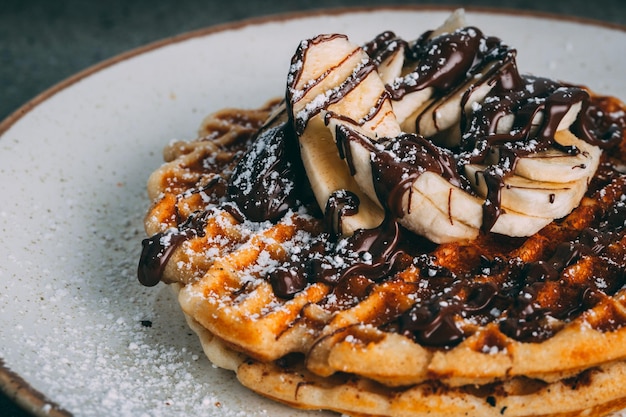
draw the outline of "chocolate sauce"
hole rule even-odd
[[[142,241],[142,251],[139,262],[138,269],[138,279],[140,283],[146,286],[154,286],[158,284],[162,278],[163,273],[166,266],[175,249],[185,241],[194,237],[200,236],[204,236],[204,229],[208,212],[196,214],[191,216],[177,228],[171,228],[164,232],[158,233]]]
[[[296,209],[311,199],[311,192],[301,162],[293,149],[296,140],[293,136],[291,125],[285,122],[263,129],[252,142],[247,153],[242,156],[232,174],[226,188],[227,201],[222,201],[224,196],[219,193],[211,197],[212,204],[218,204],[240,222],[247,220],[254,221],[278,220],[290,209]],[[138,267],[138,279],[143,285],[154,286],[161,280],[166,265],[173,253],[184,241],[203,235],[206,219],[210,214],[210,204],[207,210],[192,214],[184,222],[180,218],[176,203],[175,216],[179,226],[154,235],[142,242],[143,248]],[[206,192],[224,184],[222,177],[216,176],[205,187],[187,192],[187,194]],[[184,197],[179,195],[177,201]]]
[[[298,183],[306,183],[306,176],[300,160],[295,157],[297,150],[292,149],[297,142],[290,124],[283,122],[274,127],[262,131],[236,166],[228,184],[228,191],[229,199],[237,204],[238,208],[245,217],[252,221],[279,220],[289,209],[298,206]]]
[[[455,317],[471,318],[477,325],[496,321],[503,333],[515,339],[527,342],[539,342],[552,336],[559,330],[550,320],[569,321],[626,286],[626,250],[622,242],[626,242],[626,203],[616,201],[597,222],[597,226],[585,228],[574,240],[560,243],[548,259],[526,263],[514,258],[504,262],[498,258],[483,260],[478,268],[462,275],[453,274],[444,269],[439,268],[424,256],[415,258],[415,265],[421,268],[420,281],[416,284],[420,291],[416,293],[417,303],[398,318],[398,331],[427,346],[452,347],[465,338],[461,329],[456,326]],[[612,318],[593,325],[599,329],[613,329],[626,325],[626,317],[616,313]],[[579,263],[584,264],[585,276],[578,269],[572,281],[568,280],[567,268],[574,267]],[[475,277],[489,276],[489,281],[477,282]]]
[[[409,59],[417,62],[417,67],[400,81],[388,87],[393,100],[400,100],[406,95],[430,87],[434,88],[437,95],[443,95],[478,72],[489,62],[502,59],[509,54],[515,53],[498,39],[493,37],[485,37],[480,30],[474,27],[467,27],[432,38],[428,36],[423,36],[415,42],[407,53]]]
[[[291,298],[296,294],[304,289],[308,284],[307,276],[298,268],[292,267],[280,266],[270,272],[268,276],[269,281],[275,294],[279,297],[287,299]]]
[[[371,166],[374,187],[378,198],[391,212],[395,216],[399,218],[405,215],[403,204],[403,197],[406,192],[410,192],[412,183],[424,172],[431,171],[445,178],[454,185],[463,186],[465,182],[456,169],[456,163],[451,153],[442,148],[436,146],[422,136],[411,134],[403,134],[394,138],[384,138],[375,146],[369,139],[346,125],[337,125],[335,136],[340,156],[345,159],[353,176],[356,170],[350,150],[350,143],[354,142],[362,146],[371,152]]]
[[[430,40],[428,32],[410,46],[387,31],[364,46],[373,61],[365,63],[322,103],[310,107],[299,117],[292,117],[292,99],[314,87],[332,72],[331,68],[299,92],[287,87],[288,121],[264,128],[239,162],[228,182],[227,202],[220,198],[211,202],[233,213],[239,221],[278,221],[289,209],[298,210],[311,192],[298,158],[296,135],[303,131],[309,119],[353,90],[380,63],[403,46],[407,59],[421,62],[413,72],[387,89],[394,100],[419,89],[433,87],[439,96],[447,94],[494,63],[485,76],[493,87],[478,109],[461,117],[462,142],[458,149],[444,150],[418,134],[402,134],[396,138],[381,138],[377,145],[344,124],[338,124],[336,135],[339,151],[354,175],[356,169],[349,145],[356,142],[370,151],[373,185],[386,214],[383,223],[375,229],[357,231],[351,236],[342,238],[342,219],[358,212],[358,197],[341,189],[331,196],[319,221],[327,226],[309,245],[267,275],[276,296],[289,299],[312,283],[322,283],[331,287],[331,294],[342,300],[365,297],[372,284],[391,280],[411,262],[418,272],[409,283],[415,304],[406,311],[390,315],[381,326],[406,335],[426,346],[445,348],[456,345],[467,336],[457,319],[473,320],[478,326],[494,321],[506,335],[522,341],[541,341],[558,331],[548,319],[570,320],[626,286],[626,256],[623,245],[626,232],[626,202],[618,201],[594,219],[593,224],[556,248],[546,259],[527,263],[518,257],[482,256],[479,263],[455,272],[439,265],[429,254],[436,246],[402,228],[397,220],[404,215],[402,199],[418,176],[430,170],[457,186],[469,190],[462,166],[467,163],[484,163],[490,154],[497,153],[498,161],[483,171],[488,190],[483,212],[483,238],[502,213],[499,193],[519,158],[554,146],[571,155],[580,151],[574,147],[564,147],[554,141],[554,132],[565,115],[578,103],[582,103],[580,115],[572,128],[581,139],[611,150],[623,141],[626,118],[617,112],[606,114],[602,100],[590,98],[584,89],[541,78],[519,75],[515,61],[515,51],[492,37],[485,37],[477,28],[465,28]],[[209,211],[194,213],[177,227],[144,240],[138,271],[139,282],[149,286],[157,284],[173,251],[186,240],[203,235]],[[296,86],[309,45],[342,35],[327,35],[302,43],[294,56],[287,85]],[[608,182],[624,181],[624,174],[604,164],[589,189],[598,190]],[[590,263],[589,274],[566,283],[566,270],[582,262]],[[506,117],[513,117],[513,128],[503,134],[495,128]],[[599,329],[626,325],[626,317],[621,323],[597,323]],[[384,94],[378,103],[390,97]]]
[[[326,229],[330,234],[330,238],[335,241],[343,234],[343,227],[342,222],[344,217],[354,215],[358,212],[360,201],[357,195],[346,190],[337,190],[332,193],[328,199],[324,212],[324,217]]]
[[[587,101],[583,103],[580,116],[575,123],[572,129],[579,137],[584,137],[589,143],[607,150],[611,150],[618,147],[626,133],[626,112],[620,108],[612,101],[610,97],[597,97],[593,100]]]
[[[388,217],[377,227],[373,229],[359,229],[351,236],[334,241],[328,233],[321,233],[310,246],[303,251],[297,260],[288,262],[270,274],[270,282],[275,292],[284,298],[289,298],[299,291],[305,288],[308,283],[320,282],[331,285],[337,285],[349,276],[362,276],[374,282],[379,282],[389,276],[405,253],[403,246],[407,239],[403,238],[404,234],[409,233]]]
[[[500,195],[506,179],[515,169],[516,163],[520,158],[546,150],[552,147],[559,149],[568,154],[576,154],[580,151],[573,146],[565,147],[554,140],[554,134],[563,118],[576,105],[589,99],[588,94],[584,90],[574,87],[565,87],[549,79],[515,75],[512,71],[513,66],[507,66],[508,70],[496,79],[495,86],[484,100],[479,111],[472,115],[462,136],[461,152],[459,156],[459,170],[467,163],[484,164],[488,156],[494,153],[498,155],[497,163],[487,167],[483,172],[487,187],[487,194],[483,207],[482,232],[489,232],[502,212]],[[512,128],[505,133],[500,133],[496,130],[499,122],[506,117],[513,117]],[[539,126],[534,125],[539,115],[543,119]]]
[[[363,45],[363,49],[376,65],[378,66],[387,59],[391,57],[401,49],[408,50],[409,47],[407,42],[402,39],[397,37],[393,31],[385,31],[380,34],[370,41]]]
[[[493,283],[476,283],[462,282],[457,280],[448,285],[449,291],[432,295],[430,300],[416,304],[399,317],[400,332],[428,346],[451,347],[464,339],[464,332],[458,328],[455,322],[455,316],[460,315],[465,316],[482,312],[490,306],[497,293],[497,289]],[[461,288],[465,290],[464,294],[454,292]]]
[[[615,293],[626,285],[626,251],[620,242],[624,241],[626,234],[626,205],[622,202],[616,202],[604,215],[595,227],[585,228],[574,241],[560,243],[549,259],[526,264],[520,274],[515,278],[518,283],[525,283],[518,292],[511,295],[511,306],[508,311],[508,317],[501,322],[501,330],[506,334],[516,339],[527,341],[540,341],[552,335],[555,330],[545,323],[545,317],[551,317],[561,320],[568,320],[593,307],[605,297]],[[579,272],[574,282],[565,282],[563,278],[564,270],[578,262],[586,262],[587,276],[582,276]],[[611,249],[611,245],[620,245],[619,249]],[[625,325],[626,322],[615,325]]]

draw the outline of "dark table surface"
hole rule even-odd
[[[530,0],[416,1],[400,0],[393,2],[370,0],[299,0],[282,0],[269,2],[254,0],[235,2],[204,0],[110,0],[103,1],[72,0],[0,0],[0,120],[4,119],[33,97],[73,74],[103,60],[133,48],[174,35],[209,26],[253,17],[326,8],[382,5],[387,4],[430,4],[471,7],[490,7],[542,12],[593,20],[626,26],[626,2],[622,0]],[[29,415],[21,410],[0,390],[0,417],[24,417]]]

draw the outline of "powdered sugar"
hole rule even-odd
[[[271,416],[280,415],[286,408],[249,394],[235,379],[233,373],[213,367],[205,357],[196,336],[188,328],[174,295],[165,285],[156,290],[142,287],[136,280],[136,247],[141,236],[139,207],[134,213],[132,221],[118,220],[116,208],[105,206],[114,213],[104,228],[93,228],[94,236],[112,232],[134,236],[129,240],[105,239],[103,251],[96,251],[93,246],[102,243],[97,239],[81,248],[85,251],[63,265],[53,264],[47,268],[68,272],[51,280],[43,280],[41,288],[31,288],[32,292],[25,292],[21,279],[5,280],[0,295],[0,314],[5,317],[10,313],[6,308],[8,295],[39,299],[40,312],[26,311],[16,312],[24,319],[18,324],[2,326],[3,349],[1,353],[8,366],[16,364],[14,370],[62,408],[77,416],[165,416],[178,415]],[[17,259],[27,259],[16,254],[11,262],[21,264],[25,272],[36,273],[38,266]],[[72,244],[59,233],[54,237],[62,252]],[[55,404],[45,403],[41,411],[44,415],[56,408]],[[28,358],[31,366],[22,368],[20,357]],[[92,265],[93,269],[83,270],[80,265]]]
[[[0,268],[0,357],[6,366],[50,400],[41,404],[40,415],[48,415],[60,408],[77,417],[110,416],[271,416],[292,415],[292,410],[256,396],[240,386],[232,372],[215,368],[206,359],[196,335],[189,329],[173,294],[165,286],[146,288],[140,285],[136,278],[137,261],[144,233],[142,224],[147,200],[144,194],[146,174],[125,177],[125,185],[110,172],[95,171],[96,176],[75,175],[67,189],[64,182],[29,183],[29,192],[17,190],[23,197],[9,199],[20,204],[0,214],[0,227],[11,237],[3,240],[2,249],[5,256]],[[27,213],[40,213],[38,221],[26,221]],[[35,200],[35,195],[47,201],[45,210]],[[118,166],[120,158],[111,158],[111,166]],[[155,164],[148,160],[145,171]]]

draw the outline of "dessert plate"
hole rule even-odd
[[[162,162],[160,150],[171,139],[191,139],[204,115],[224,107],[258,107],[268,99],[283,94],[290,59],[300,40],[324,32],[343,32],[356,42],[365,42],[388,28],[408,40],[439,24],[451,13],[449,9],[405,7],[399,8],[353,9],[270,17],[214,27],[168,39],[118,56],[80,73],[39,96],[0,124],[0,228],[2,232],[0,274],[0,388],[37,415],[58,416],[187,416],[320,416],[329,414],[293,410],[252,394],[238,384],[232,373],[215,368],[205,359],[196,336],[189,330],[175,300],[166,285],[146,289],[137,282],[136,269],[144,233],[142,217],[149,205],[144,185],[150,173]],[[597,92],[626,98],[626,56],[621,52],[626,41],[624,28],[544,16],[469,9],[468,22],[518,48],[519,67],[541,75],[588,86]]]

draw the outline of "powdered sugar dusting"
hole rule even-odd
[[[9,199],[21,202],[14,207],[7,206],[0,214],[0,228],[7,234],[19,224],[19,233],[13,233],[1,243],[5,258],[0,267],[0,357],[5,365],[50,400],[41,406],[40,415],[48,415],[60,408],[77,417],[116,416],[277,416],[293,415],[293,410],[255,395],[238,383],[234,373],[213,367],[203,353],[198,338],[188,327],[175,297],[167,287],[145,288],[136,280],[137,260],[144,234],[142,220],[147,200],[144,192],[146,175],[129,176],[124,184],[113,173],[96,170],[94,176],[76,175],[66,182],[59,182],[46,175],[40,184],[28,184],[34,191],[14,190],[23,197]],[[45,220],[25,223],[25,213],[43,213]],[[47,203],[45,208],[38,202],[39,197]],[[154,163],[149,160],[145,171]]]
[[[93,228],[92,233],[97,236],[107,233],[125,236],[130,239],[104,238],[95,244],[102,245],[98,260],[91,244],[87,244],[74,266],[96,264],[95,270],[78,270],[60,278],[42,280],[42,287],[29,294],[20,294],[20,279],[4,281],[0,298],[0,313],[6,317],[7,294],[16,293],[20,296],[39,298],[41,311],[36,314],[25,310],[17,313],[28,318],[17,324],[2,327],[2,338],[9,341],[0,353],[9,366],[18,361],[10,359],[23,355],[36,364],[20,371],[20,375],[60,406],[76,416],[169,416],[173,415],[270,416],[281,415],[287,408],[253,395],[238,384],[232,372],[215,368],[206,359],[196,336],[187,326],[173,293],[163,285],[159,290],[142,288],[136,281],[135,248],[141,235],[138,218],[130,222],[110,219],[107,229]],[[31,272],[38,267],[19,260],[22,256],[14,255],[11,262]],[[54,234],[55,242],[67,249],[63,235]],[[47,403],[42,410],[43,415],[52,410],[55,406]],[[52,275],[48,269],[39,272],[46,276]]]

